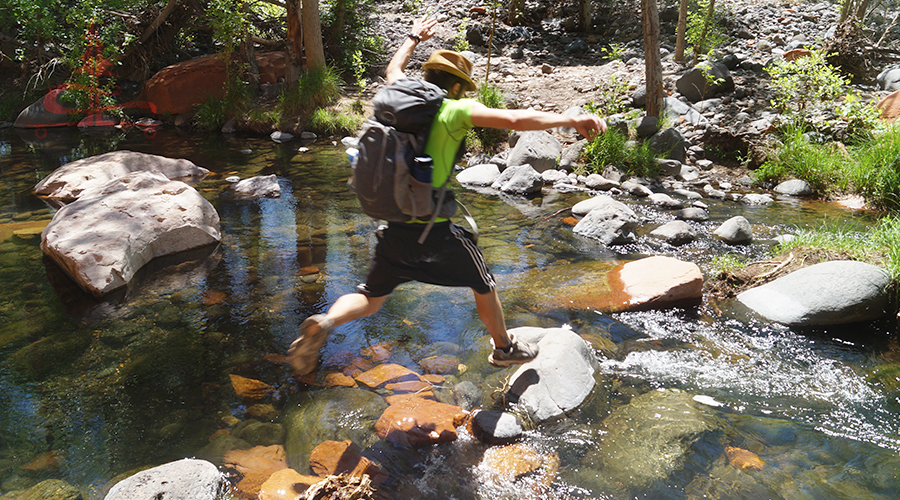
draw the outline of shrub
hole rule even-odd
[[[609,165],[613,165],[625,172],[637,176],[645,176],[654,177],[659,175],[661,171],[654,154],[646,141],[636,142],[629,141],[627,136],[615,129],[610,129],[605,133],[599,135],[586,145],[583,156],[588,173],[596,173],[601,171]]]

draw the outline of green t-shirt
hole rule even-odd
[[[441,188],[453,170],[455,157],[460,145],[465,139],[468,131],[473,127],[471,117],[476,101],[472,99],[445,99],[433,122],[425,149],[425,153],[432,157],[434,166],[432,177],[432,183],[435,188]]]

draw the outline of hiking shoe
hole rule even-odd
[[[508,351],[494,347],[492,354],[488,358],[489,363],[496,367],[507,367],[516,364],[522,364],[532,360],[538,355],[538,346],[521,341],[516,340],[514,336],[510,335],[510,346]]]
[[[297,376],[303,376],[314,370],[317,364],[321,348],[333,328],[332,322],[323,315],[313,315],[304,320],[300,327],[301,334],[291,345],[288,351],[288,355],[293,372]]]

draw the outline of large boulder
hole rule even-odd
[[[189,181],[200,179],[208,175],[209,171],[185,159],[176,159],[150,154],[121,150],[90,157],[68,163],[56,169],[37,184],[34,189],[36,195],[50,198],[64,202],[69,202],[78,199],[83,191],[103,185],[115,179],[137,172],[157,172],[168,179]]]
[[[842,324],[879,319],[889,312],[890,305],[888,291],[890,278],[886,271],[876,266],[856,261],[833,261],[818,264],[804,268],[764,285],[747,290],[736,297],[738,301],[769,320],[791,326],[816,326]]]
[[[689,70],[675,82],[677,90],[691,102],[697,102],[711,97],[719,93],[734,89],[734,82],[730,72],[724,64],[713,62],[703,62]]]
[[[217,243],[220,239],[219,218],[215,208],[192,187],[180,181],[172,181],[157,173],[139,172],[115,179],[100,187],[82,192],[80,198],[58,210],[41,235],[41,249],[84,289],[95,296],[102,296],[127,284],[139,269],[154,258]]]
[[[174,64],[162,69],[145,82],[142,96],[142,100],[149,102],[157,115],[171,114],[176,115],[187,113],[193,110],[196,105],[201,104],[211,98],[221,99],[224,95],[228,78],[226,60],[220,55],[209,55]],[[284,53],[258,53],[256,57],[260,73],[260,83],[274,83],[279,78],[284,77]]]
[[[599,196],[594,198],[592,203],[598,203],[572,228],[575,234],[598,240],[604,245],[626,244],[636,241],[635,233],[639,220],[635,212],[625,205],[607,196]]]
[[[618,280],[622,285],[623,310],[634,310],[657,309],[680,306],[698,305],[702,300],[703,274],[696,264],[664,256],[653,256],[625,263],[618,270]]]
[[[517,134],[517,139],[514,146],[512,146],[507,159],[507,165],[511,167],[528,164],[539,173],[545,170],[557,168],[559,160],[562,154],[562,144],[547,131],[529,131]]]
[[[85,116],[85,112],[74,107],[75,105],[65,99],[64,89],[53,89],[41,98],[21,111],[14,122],[14,128],[44,128],[74,126]]]
[[[881,112],[879,118],[887,122],[892,122],[900,116],[900,90],[897,90],[881,99],[876,106]]]
[[[226,483],[224,477],[214,464],[202,460],[190,459],[183,459],[139,472],[115,484],[105,496],[105,500],[147,500],[168,499],[191,500],[215,500],[224,496]]]
[[[524,165],[510,166],[503,171],[494,182],[491,187],[505,193],[520,195],[525,195],[540,192],[544,183],[542,175],[528,164]]]
[[[527,412],[532,422],[539,423],[573,410],[582,404],[592,391],[596,382],[594,376],[599,367],[595,354],[589,345],[577,334],[570,329],[560,328],[519,327],[509,330],[510,334],[523,341],[537,344],[540,352],[535,359],[520,366],[510,380],[508,394],[509,400]]]

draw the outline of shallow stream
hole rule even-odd
[[[59,478],[83,490],[86,500],[98,498],[124,473],[190,456],[202,456],[213,435],[252,418],[277,422],[320,389],[297,382],[279,361],[305,317],[320,312],[363,280],[374,241],[374,223],[362,214],[345,184],[350,172],[343,146],[328,140],[277,145],[266,139],[186,136],[166,129],[150,135],[134,130],[107,136],[89,136],[74,130],[0,130],[0,390],[0,494],[29,487],[46,478]],[[553,289],[563,277],[650,255],[667,255],[698,264],[708,277],[715,257],[731,253],[748,260],[764,260],[774,236],[835,221],[861,230],[875,221],[874,216],[846,211],[825,203],[782,199],[766,207],[709,200],[711,221],[702,225],[709,232],[733,215],[743,215],[753,224],[757,242],[735,248],[705,237],[680,249],[653,241],[645,235],[672,215],[632,199],[626,202],[647,218],[638,244],[609,249],[574,234],[556,213],[590,194],[545,192],[532,200],[486,196],[456,187],[458,195],[480,223],[482,249],[498,281],[509,326],[569,326],[595,343],[601,362],[598,391],[581,411],[528,432],[526,444],[555,460],[552,477],[540,481],[497,482],[479,463],[485,447],[464,434],[457,442],[425,450],[397,450],[378,442],[368,450],[395,479],[392,486],[397,498],[545,498],[894,499],[900,497],[900,401],[897,393],[900,356],[894,325],[878,323],[831,330],[797,331],[745,317],[725,305],[610,315],[560,306]],[[218,209],[223,237],[221,245],[154,262],[145,268],[129,288],[100,301],[80,291],[40,250],[40,231],[55,212],[29,190],[61,164],[119,148],[188,159],[214,173],[195,187]],[[446,392],[461,380],[476,380],[486,387],[499,387],[510,371],[492,369],[482,361],[485,334],[469,291],[412,284],[397,289],[379,314],[338,328],[323,348],[323,370],[338,371],[377,350],[377,358],[420,370],[415,362],[430,354],[452,354],[469,367],[467,372],[447,376]],[[693,434],[664,480],[644,483],[622,479],[630,461],[640,461],[641,442],[610,451],[609,430],[602,422],[642,394],[686,394],[709,427]],[[281,198],[242,200],[229,195],[225,177],[263,175],[278,174]],[[272,413],[254,416],[229,383],[229,375],[240,375],[273,385]],[[750,451],[766,464],[760,468],[742,468],[725,454],[731,448]],[[623,461],[619,467],[597,457],[602,447]]]

